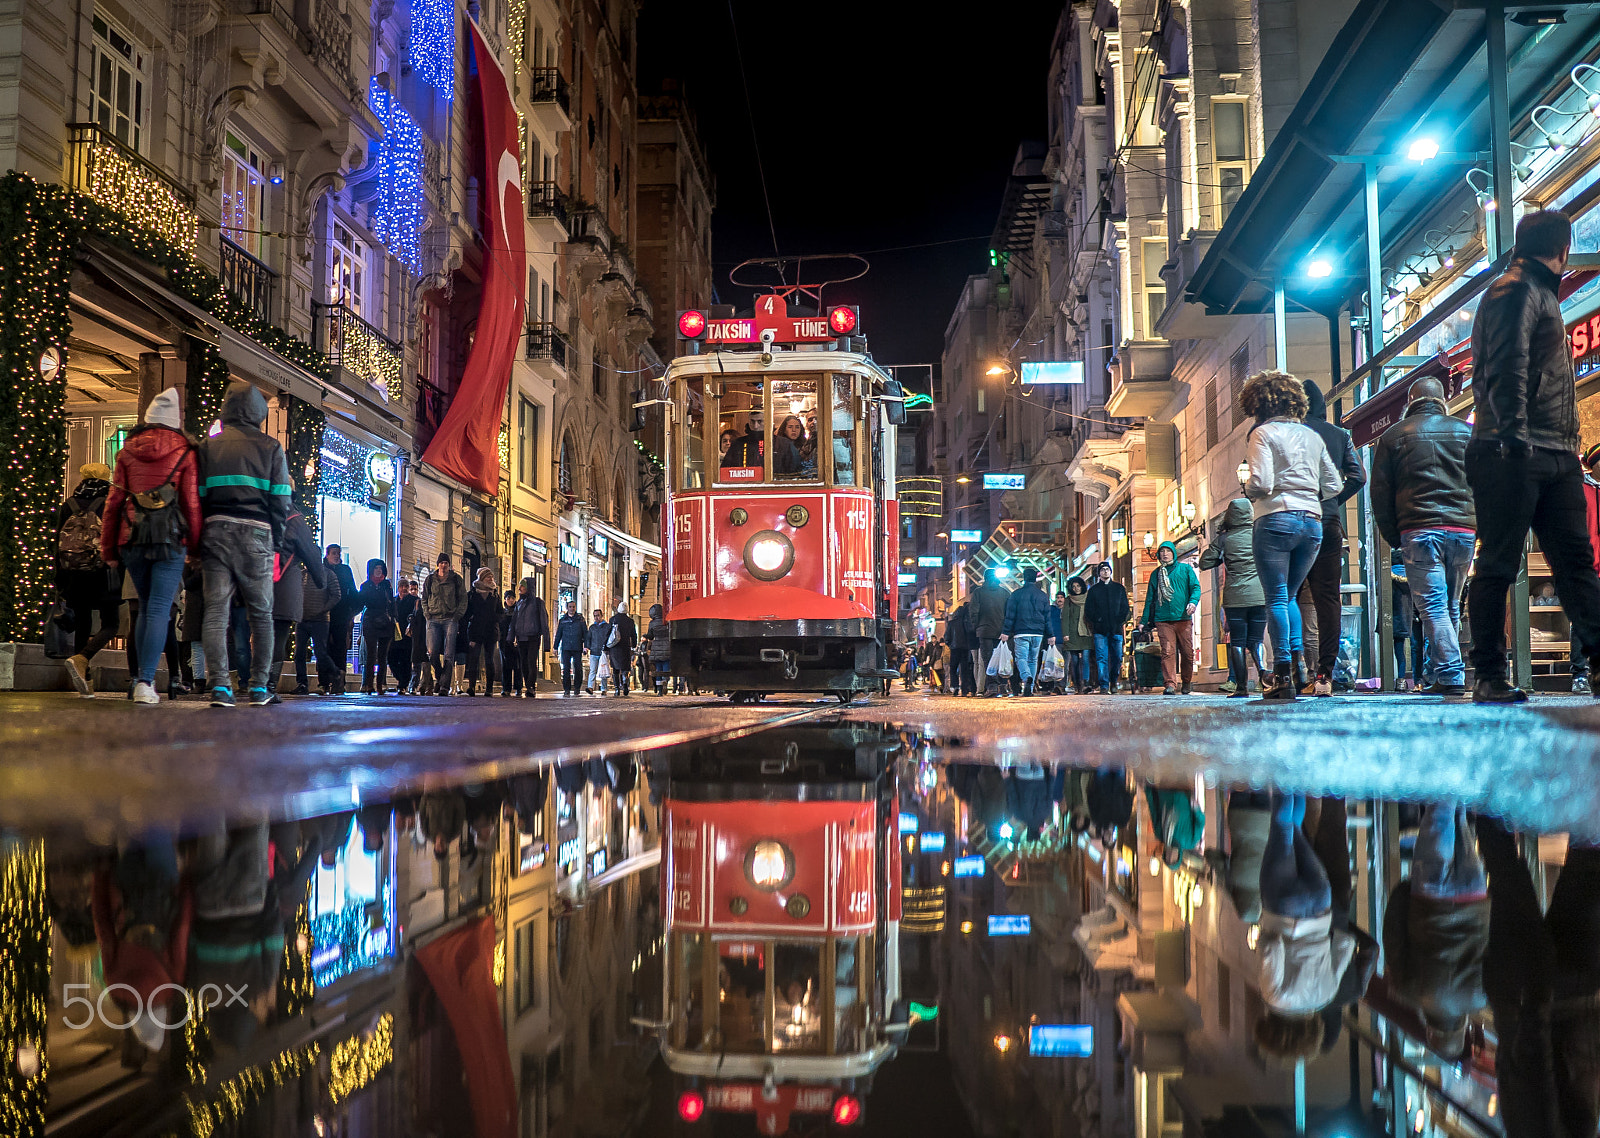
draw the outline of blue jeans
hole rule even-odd
[[[1332,908],[1332,892],[1327,873],[1302,828],[1306,812],[1306,798],[1302,795],[1282,795],[1272,792],[1269,834],[1262,864],[1260,889],[1263,910],[1294,919],[1301,919],[1327,912]]]
[[[168,626],[185,564],[185,551],[182,547],[150,549],[134,546],[123,546],[120,552],[122,562],[132,579],[140,601],[137,623],[133,631],[139,665],[135,681],[153,684],[159,660],[166,642]]]
[[[1286,661],[1288,652],[1303,650],[1301,613],[1294,600],[1318,554],[1322,537],[1321,515],[1298,511],[1280,511],[1256,520],[1253,529],[1254,558],[1266,598],[1268,622],[1272,637],[1275,661]]]
[[[1044,636],[1037,634],[1012,635],[1011,642],[1016,668],[1016,674],[1020,681],[1025,684],[1035,679],[1038,661]]]
[[[1459,803],[1428,804],[1424,810],[1412,857],[1411,877],[1413,894],[1448,901],[1459,898],[1482,897],[1487,889],[1484,865],[1478,850],[1476,836],[1467,818],[1465,806]]]
[[[1093,663],[1093,684],[1098,687],[1109,687],[1120,674],[1122,661],[1123,635],[1119,633],[1112,635],[1094,633]]]
[[[1413,605],[1422,622],[1426,643],[1428,671],[1434,683],[1460,685],[1465,683],[1465,669],[1459,642],[1460,603],[1475,544],[1475,534],[1436,530],[1415,530],[1402,533],[1402,552]]]

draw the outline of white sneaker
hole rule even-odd
[[[135,683],[131,699],[137,704],[150,705],[158,705],[160,701],[157,693],[151,684],[140,681]]]

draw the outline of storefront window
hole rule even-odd
[[[777,425],[774,434],[772,468],[776,481],[815,480],[821,478],[817,449],[817,380],[808,378],[799,380],[773,380],[772,385],[772,417]]]
[[[832,380],[833,395],[832,404],[832,463],[833,483],[837,486],[857,486],[860,425],[855,412],[854,376],[836,373]]]

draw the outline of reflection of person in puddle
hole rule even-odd
[[[1489,882],[1490,918],[1483,978],[1498,1037],[1496,1068],[1502,1118],[1508,1138],[1593,1136],[1600,1122],[1600,910],[1600,843],[1572,841],[1547,908],[1541,913],[1540,898],[1515,839],[1495,818],[1479,817],[1478,834]]]
[[[1271,803],[1271,825],[1261,871],[1260,992],[1270,1011],[1255,1027],[1258,1047],[1269,1056],[1290,1060],[1315,1056],[1324,1040],[1325,1025],[1320,1013],[1334,1002],[1356,951],[1356,938],[1333,926],[1333,895],[1327,872],[1302,829],[1308,803],[1303,795],[1284,796],[1274,792]]]

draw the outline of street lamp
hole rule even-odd
[[[1410,144],[1407,151],[1407,158],[1418,163],[1423,163],[1437,156],[1440,149],[1437,141],[1430,138],[1419,138]]]
[[[1332,265],[1328,260],[1319,258],[1310,262],[1307,267],[1307,275],[1314,279],[1323,279],[1332,275]]]
[[[1245,485],[1248,479],[1249,471],[1249,466],[1247,461],[1241,461],[1236,469],[1236,472],[1241,486]]]
[[[970,484],[972,480],[964,468],[960,468],[954,482],[960,485]]]
[[[1154,532],[1147,530],[1143,540],[1144,548],[1148,550],[1155,546],[1156,540]]]
[[[1007,364],[1001,361],[997,361],[989,366],[985,371],[985,375],[991,377],[996,377],[1006,375],[1011,373],[1013,369]]]

